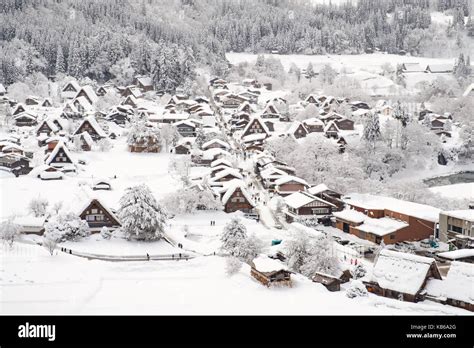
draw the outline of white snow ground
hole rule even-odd
[[[298,275],[292,275],[294,282],[293,288],[266,288],[249,276],[249,267],[244,265],[239,273],[231,277],[225,274],[224,259],[218,256],[202,257],[187,261],[155,261],[122,263],[98,261],[91,261],[61,253],[51,257],[44,248],[38,246],[16,243],[11,251],[6,247],[2,249],[3,261],[0,267],[0,314],[219,314],[307,314],[325,314],[329,315],[346,314],[389,315],[398,314],[437,315],[470,313],[453,307],[427,302],[414,304],[378,297],[371,294],[368,298],[348,299],[343,292],[329,293],[324,287]]]

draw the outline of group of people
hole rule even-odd
[[[66,249],[68,248],[61,247],[61,251],[64,252],[71,254],[72,254],[72,250],[70,249]]]
[[[216,226],[216,221],[215,220],[211,220],[210,223],[211,226]]]

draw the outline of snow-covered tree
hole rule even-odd
[[[313,103],[311,103],[305,107],[302,111],[297,114],[296,119],[300,121],[303,121],[310,118],[319,117],[319,110],[315,104]]]
[[[164,124],[161,129],[161,135],[165,145],[165,149],[167,153],[168,152],[169,146],[174,146],[181,137],[177,130],[175,126],[167,124]]]
[[[258,239],[254,233],[244,240],[244,241],[240,248],[239,255],[238,255],[240,259],[244,262],[249,263],[254,259],[261,253],[262,249],[262,244],[261,240]]]
[[[320,272],[331,275],[337,276],[340,271],[340,267],[332,238],[326,235],[322,235],[314,239],[310,245],[308,252],[309,254],[301,267],[301,273],[309,277],[313,276],[315,272]]]
[[[350,298],[363,297],[364,297],[368,296],[368,292],[364,284],[359,280],[352,280],[349,287],[346,291],[346,296]]]
[[[168,167],[168,171],[173,178],[180,180],[184,187],[190,186],[191,182],[190,178],[191,162],[190,158],[174,157],[169,160]]]
[[[6,220],[0,224],[0,237],[2,241],[11,247],[13,246],[13,244],[20,234],[21,229],[19,225],[14,223],[10,220]]]
[[[58,215],[61,210],[63,206],[63,202],[62,201],[58,201],[52,206],[52,210],[56,216],[57,215]]]
[[[85,220],[81,220],[76,214],[72,213],[67,213],[65,214],[61,214],[53,218],[45,224],[45,228],[44,237],[51,240],[58,242],[69,241],[67,240],[75,241],[81,238],[89,236],[90,234],[89,226]]]
[[[46,215],[49,203],[46,199],[39,197],[35,198],[33,198],[30,202],[28,206],[28,209],[30,213],[34,214],[35,217],[38,217]]]
[[[310,255],[309,246],[309,240],[308,236],[304,233],[299,231],[294,234],[292,238],[286,241],[285,246],[285,254],[287,258],[287,263],[291,270],[298,272],[301,272],[302,267],[306,264],[307,259]]]
[[[242,263],[238,258],[233,256],[230,256],[226,258],[225,269],[227,275],[230,276],[231,276],[239,272],[242,267]]]
[[[49,252],[52,257],[57,246],[57,242],[56,240],[45,237],[43,237],[42,244],[43,247]]]
[[[148,186],[144,184],[128,188],[120,200],[120,208],[118,214],[122,223],[122,229],[129,239],[144,240],[153,240],[160,239],[164,233],[164,229],[167,217],[167,214],[163,207],[157,202]]]
[[[337,75],[337,72],[328,64],[326,64],[321,70],[319,76],[319,78],[323,84],[327,84],[332,85],[334,82]]]
[[[107,226],[103,226],[100,232],[100,234],[102,238],[107,240],[111,238],[112,234],[112,233]]]
[[[372,112],[367,118],[365,123],[364,126],[363,136],[366,141],[371,147],[374,151],[375,150],[376,144],[379,139],[380,139],[381,135],[379,116],[377,113]]]
[[[313,66],[311,62],[309,62],[305,71],[305,77],[310,81],[317,75],[314,70]]]
[[[225,225],[221,238],[222,245],[221,246],[222,250],[236,257],[240,257],[243,246],[247,238],[247,230],[239,218],[232,218],[232,220]]]

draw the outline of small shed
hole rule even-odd
[[[291,271],[289,271],[285,265],[280,262],[270,258],[267,256],[259,256],[252,261],[251,266],[251,276],[267,287],[274,286],[285,286],[292,287],[291,276]]]
[[[334,276],[319,272],[316,272],[312,278],[313,282],[319,283],[326,287],[330,292],[340,291],[340,288],[341,280]]]

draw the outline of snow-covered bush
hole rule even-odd
[[[34,214],[35,217],[38,217],[46,215],[47,211],[47,206],[48,208],[49,203],[47,200],[40,197],[36,198],[33,198],[30,202],[28,206],[28,209],[30,213]]]
[[[57,242],[54,240],[49,238],[43,237],[42,246],[49,252],[52,257],[53,255],[55,250],[57,246]]]
[[[367,273],[367,271],[364,265],[360,263],[358,265],[354,267],[351,271],[351,273],[354,279],[359,279],[364,277]]]
[[[89,226],[85,220],[81,220],[76,214],[72,213],[68,213],[66,214],[62,214],[51,220],[45,224],[45,228],[44,237],[51,240],[58,242],[71,241],[76,241],[81,238],[89,236],[90,234]]]
[[[309,246],[309,238],[305,233],[301,232],[297,232],[294,236],[285,243],[285,254],[287,258],[287,262],[289,267],[296,272],[300,272],[302,267],[306,262],[309,255],[308,244]]]
[[[100,232],[100,234],[102,238],[107,240],[111,238],[112,234],[112,231],[109,230],[107,226],[103,226]]]
[[[120,200],[120,208],[118,213],[122,223],[122,229],[127,235],[129,239],[144,240],[153,240],[160,239],[163,234],[167,216],[166,212],[162,206],[158,203],[147,185],[144,184],[128,188]]]
[[[0,237],[2,241],[11,247],[12,247],[14,242],[18,237],[20,234],[21,229],[20,226],[14,223],[10,220],[9,220],[2,222],[0,225]]]
[[[225,268],[226,272],[227,275],[231,276],[239,272],[242,267],[242,262],[237,258],[233,256],[226,258]]]
[[[163,203],[169,211],[179,214],[193,213],[199,210],[219,210],[222,206],[221,202],[208,190],[199,190],[196,188],[190,187],[186,187],[166,196]]]
[[[364,284],[359,280],[352,280],[349,287],[346,291],[346,296],[350,298],[361,297],[363,297],[368,296],[368,292]]]

